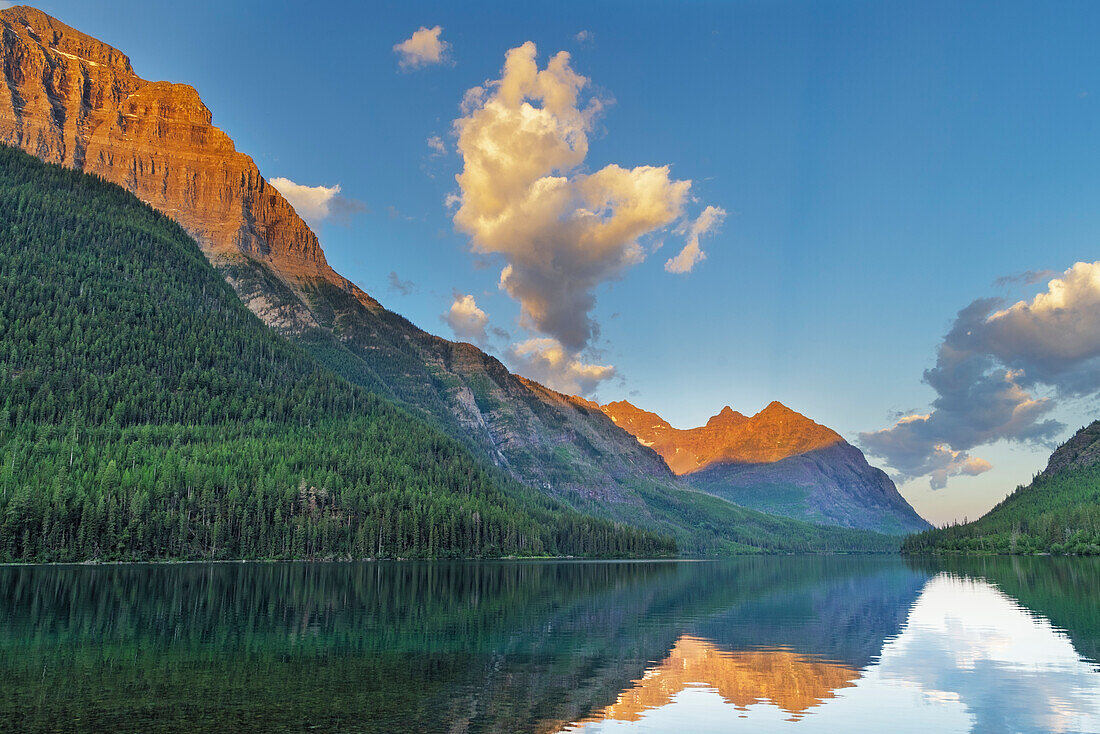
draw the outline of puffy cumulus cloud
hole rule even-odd
[[[551,338],[533,338],[510,347],[507,356],[515,372],[567,394],[588,395],[603,381],[615,376],[615,367],[608,365],[585,364],[581,361],[577,354],[566,349],[558,340]]]
[[[485,344],[488,338],[486,329],[489,322],[487,314],[477,306],[475,299],[472,295],[456,293],[452,304],[449,310],[440,317],[448,324],[458,339],[481,345]]]
[[[1094,393],[1100,386],[1100,261],[1091,263],[1078,262],[1058,278],[1050,280],[1045,291],[1038,294],[1030,301],[1022,301],[991,313],[969,338],[978,341],[982,348],[1021,373],[1021,380],[1025,385],[1044,384],[1055,386],[1062,395],[1082,395]]]
[[[1094,395],[1100,388],[1100,262],[1078,262],[1033,298],[1009,305],[996,298],[979,299],[960,311],[951,330],[940,345],[936,365],[924,373],[924,381],[937,392],[930,414],[905,417],[891,428],[859,435],[862,444],[867,451],[886,460],[903,479],[930,474],[934,488],[943,487],[948,476],[979,473],[989,468],[989,464],[969,456],[968,450],[999,440],[1047,444],[1066,428],[1062,423],[1046,417],[1059,399]]]
[[[706,254],[701,250],[699,242],[702,236],[713,233],[719,228],[727,213],[724,209],[713,206],[707,206],[696,220],[682,226],[679,231],[686,236],[687,243],[680,253],[667,261],[664,266],[665,270],[672,273],[686,273],[691,271],[697,263],[706,258]]]
[[[293,207],[298,214],[312,224],[318,224],[325,219],[334,218],[344,224],[352,215],[366,211],[366,206],[361,202],[341,195],[341,185],[325,186],[308,186],[297,183],[285,177],[276,177],[268,180]]]
[[[603,104],[598,98],[581,95],[590,81],[572,69],[568,52],[556,53],[541,70],[537,65],[535,44],[529,42],[508,51],[501,78],[466,92],[462,117],[453,123],[464,168],[456,178],[459,188],[455,227],[470,236],[473,251],[482,255],[498,254],[506,260],[499,285],[521,305],[521,326],[554,337],[570,354],[582,351],[599,329],[591,317],[597,285],[619,276],[646,255],[638,239],[671,225],[681,217],[692,182],[672,179],[668,166],[641,166],[629,169],[613,164],[591,173],[579,171],[588,153],[588,135]]]
[[[441,35],[443,30],[442,26],[437,25],[432,28],[422,26],[407,39],[395,45],[392,50],[399,55],[399,65],[405,69],[413,69],[431,65],[445,63],[448,59],[450,44],[442,40]]]

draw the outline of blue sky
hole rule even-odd
[[[506,358],[507,345],[548,334],[518,325],[520,305],[498,286],[504,258],[471,253],[471,234],[457,230],[445,201],[464,165],[452,130],[466,89],[500,77],[506,51],[533,40],[541,69],[557,51],[569,51],[573,70],[591,81],[586,93],[607,103],[588,131],[588,154],[578,172],[594,172],[609,164],[670,166],[670,177],[692,182],[684,219],[712,204],[728,212],[719,230],[701,239],[707,257],[686,274],[668,273],[662,265],[684,245],[672,225],[642,241],[647,257],[594,286],[598,332],[580,357],[616,369],[594,392],[601,401],[626,398],[682,427],[700,424],[726,404],[751,414],[775,398],[849,437],[890,427],[901,414],[926,413],[936,392],[921,380],[960,309],[982,297],[1032,298],[1047,282],[995,285],[996,279],[1026,271],[1064,271],[1078,261],[1093,262],[1100,228],[1100,43],[1100,5],[1093,3],[824,2],[418,3],[137,2],[97,0],[44,0],[35,6],[127,52],[140,76],[193,84],[240,149],[254,157],[264,174],[311,186],[335,184],[370,211],[320,225],[321,241],[334,268],[425,329],[452,337],[442,318],[457,294],[468,294],[509,339],[490,337],[489,351]],[[980,475],[952,476],[945,489],[931,490],[926,475],[904,482],[903,493],[933,522],[978,515],[1044,465],[1049,449],[1001,440],[968,449],[993,465]],[[450,48],[446,63],[402,70],[393,48],[419,28],[438,26]],[[1095,414],[1094,392],[1039,384],[1031,392],[1055,395],[1062,438]],[[390,272],[415,285],[403,294],[389,285]],[[426,141],[441,136],[449,153],[435,156]]]

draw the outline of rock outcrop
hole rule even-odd
[[[1100,463],[1100,421],[1095,421],[1089,425],[1082,428],[1076,434],[1054,451],[1043,474],[1047,476],[1052,476],[1065,470],[1077,468],[1084,468]]]

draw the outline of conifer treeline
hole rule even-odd
[[[341,379],[268,329],[245,308],[180,227],[113,184],[42,162],[0,145],[0,498],[0,560],[71,561],[89,559],[216,558],[422,557],[522,555],[658,555],[676,552],[674,542],[663,536],[583,516],[475,462],[458,443],[382,399]]]
[[[1040,475],[1028,486],[1018,488],[980,519],[969,523],[956,524],[910,536],[903,543],[902,552],[914,553],[1011,554],[1022,555],[1044,553],[1059,555],[1100,555],[1100,464],[1087,467],[1073,467],[1051,475]]]

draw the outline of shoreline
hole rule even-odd
[[[413,558],[307,559],[166,559],[119,561],[101,561],[97,560],[77,561],[30,562],[21,561],[0,563],[0,568],[13,567],[51,566],[92,567],[144,565],[158,566],[232,564],[269,564],[292,563],[341,564],[374,563],[514,563],[537,562],[600,563],[658,563],[671,562],[700,563],[749,558],[780,558],[845,556],[906,557],[898,552],[870,552],[842,552],[768,553],[705,557],[596,558],[565,556],[498,557],[490,558]]]

